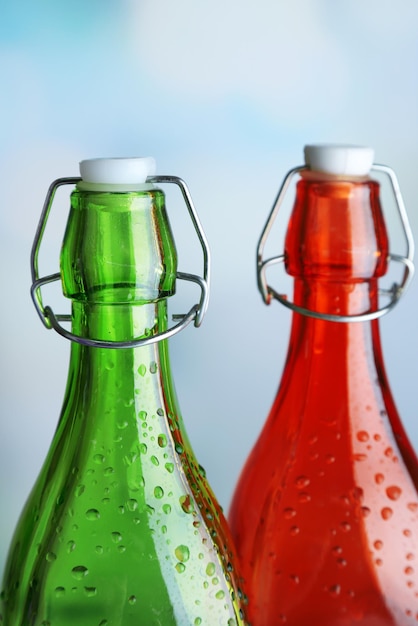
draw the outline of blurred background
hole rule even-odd
[[[339,142],[367,144],[375,148],[376,162],[388,164],[396,171],[416,239],[418,235],[417,186],[418,142],[418,5],[415,0],[377,0],[336,2],[332,0],[212,0],[206,3],[195,0],[18,0],[0,3],[0,220],[2,291],[1,324],[0,523],[0,572],[17,518],[45,457],[58,420],[67,376],[70,343],[43,327],[30,300],[30,249],[48,185],[56,177],[77,176],[80,159],[101,156],[155,156],[160,174],[180,175],[188,184],[212,250],[212,289],[208,314],[199,330],[190,327],[172,340],[171,353],[179,399],[190,439],[222,506],[227,510],[239,472],[261,429],[277,389],[287,347],[290,313],[276,302],[266,308],[256,288],[255,257],[257,242],[283,177],[291,167],[302,164],[304,143]],[[400,303],[381,323],[384,353],[395,399],[414,446],[418,448],[417,402],[418,398],[418,283],[417,279]],[[167,201],[177,242],[181,271],[202,272],[202,254],[178,192],[167,188]],[[40,256],[40,275],[57,272],[59,251],[68,209],[68,188],[58,192]],[[389,194],[385,192],[393,252],[406,250]],[[269,243],[272,255],[281,253],[287,215],[285,206]],[[199,293],[180,290],[175,306],[181,312],[198,300]],[[290,288],[283,275],[273,279],[279,292]],[[56,312],[68,311],[68,303],[57,297]]]

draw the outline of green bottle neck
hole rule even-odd
[[[77,342],[72,342],[71,355],[64,415],[86,415],[94,428],[103,423],[103,417],[111,414],[123,421],[131,419],[134,404],[139,404],[137,413],[141,412],[142,397],[147,396],[147,403],[162,404],[161,395],[167,396],[171,402],[176,403],[169,359],[167,339],[135,348],[106,348],[86,346]],[[147,337],[166,329],[167,325],[167,300],[163,300],[150,304],[114,305],[73,302],[73,332],[83,337],[116,341],[127,341],[137,338]]]
[[[95,340],[121,342],[150,337],[166,330],[168,325],[167,318],[167,300],[163,299],[156,302],[145,304],[137,302],[131,303],[103,303],[76,301],[72,301],[72,329],[73,333],[83,338]],[[102,348],[102,350],[108,350],[115,351],[111,348]]]

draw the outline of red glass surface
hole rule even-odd
[[[260,436],[243,470],[228,514],[249,595],[249,622],[254,626],[312,626],[335,626],[357,624],[372,626],[407,625],[418,624],[418,460],[402,426],[388,384],[381,352],[378,321],[341,323],[314,319],[294,312],[288,353],[279,390]],[[286,238],[286,269],[295,278],[294,301],[300,305],[319,312],[347,315],[376,309],[378,280],[387,270],[388,240],[379,202],[379,188],[377,182],[318,179],[311,173],[298,182],[297,195]]]

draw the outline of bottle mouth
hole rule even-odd
[[[115,157],[113,158],[97,158],[82,160],[79,165],[81,180],[77,185],[78,188],[83,190],[104,191],[128,191],[143,190],[148,188],[152,188],[152,184],[147,183],[147,178],[156,174],[156,160],[152,157]]]

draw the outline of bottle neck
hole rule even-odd
[[[167,300],[163,299],[153,302],[144,304],[139,302],[127,303],[107,303],[79,301],[72,301],[72,332],[83,338],[107,341],[122,342],[140,338],[144,338],[155,335],[167,329]],[[113,351],[112,348],[105,348]]]
[[[360,181],[334,179],[328,180],[307,176],[298,181],[295,203],[286,236],[285,255],[287,272],[294,277],[294,300],[295,304],[311,311],[336,316],[353,316],[376,310],[378,306],[378,280],[386,271],[388,251],[388,239],[379,200],[379,187],[377,183],[368,179]],[[347,355],[354,345],[357,352],[357,358],[369,361],[369,356],[372,351],[372,326],[374,341],[379,342],[378,324],[351,322],[330,322],[294,313],[292,328],[289,359],[296,347],[303,348],[305,357],[299,359],[296,366],[300,368],[309,367],[309,363],[320,358],[324,364],[328,362],[345,369],[347,365]],[[330,380],[324,380],[324,385],[330,384]],[[327,373],[332,374],[332,366]]]
[[[90,420],[99,424],[103,419],[103,414],[114,413],[119,419],[130,418],[133,404],[138,394],[146,394],[149,403],[159,403],[162,392],[175,398],[170,366],[167,339],[135,348],[104,348],[88,346],[72,341],[69,377],[68,376],[66,409],[63,415],[69,416],[84,413],[83,405],[86,404]],[[74,333],[86,338],[119,341],[127,341],[137,338],[144,338],[165,330],[167,326],[167,300],[161,300],[156,303],[144,304],[103,304],[80,302],[73,302],[73,321],[72,328]],[[146,390],[140,388],[144,381],[148,383]]]
[[[345,373],[352,358],[375,378],[377,365],[370,357],[374,350],[373,345],[380,346],[378,322],[334,322],[294,313],[292,323],[287,364],[287,370],[291,371],[295,382],[309,379],[314,363],[324,372],[324,376],[318,378],[316,384],[325,391],[331,383],[330,376],[340,368]],[[336,315],[353,315],[376,309],[377,285],[375,280],[359,283],[342,283],[330,281],[308,280],[296,279],[294,287],[294,303],[309,310]],[[381,353],[380,349],[376,351],[380,358]],[[296,367],[297,373],[293,372]]]

